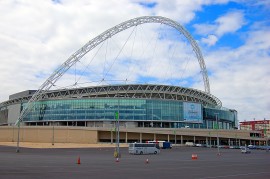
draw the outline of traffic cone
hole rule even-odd
[[[81,164],[80,157],[78,157],[77,164],[80,165]]]
[[[197,160],[198,158],[197,154],[192,154],[192,160]]]
[[[149,162],[148,157],[145,162],[147,165]]]
[[[116,158],[116,162],[119,162],[119,158]]]

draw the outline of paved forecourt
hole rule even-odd
[[[1,178],[92,178],[108,178],[112,179],[125,178],[167,178],[172,177],[189,179],[188,178],[208,179],[213,178],[270,178],[269,162],[270,156],[270,152],[258,150],[254,150],[249,154],[241,154],[240,149],[221,149],[221,156],[217,156],[217,149],[213,148],[182,147],[164,150],[158,155],[128,155],[128,148],[120,148],[121,156],[118,163],[113,156],[114,148],[57,148],[49,148],[45,149],[31,148],[21,148],[20,153],[16,153],[16,147],[0,146],[0,157],[1,165],[0,170]],[[192,154],[196,154],[198,158],[192,161]]]

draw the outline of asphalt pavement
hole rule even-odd
[[[221,155],[217,155],[217,149],[213,148],[187,147],[181,147],[161,150],[161,153],[157,155],[132,155],[128,154],[128,148],[120,148],[121,158],[117,161],[113,156],[114,148],[103,148],[61,149],[39,149],[21,148],[20,152],[16,154],[16,148],[12,147],[0,146],[0,178],[25,178],[29,179],[40,178],[79,178],[107,178],[111,179],[128,178],[134,178],[138,179],[145,178],[165,178],[204,179],[234,178],[249,179],[253,178],[270,179],[270,172],[269,168],[270,160],[270,153],[263,150],[252,150],[250,154],[242,154],[240,149],[220,149]],[[192,154],[197,155],[197,159],[192,160]]]

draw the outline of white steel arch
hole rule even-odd
[[[198,45],[187,30],[182,26],[178,23],[168,18],[163,17],[159,16],[143,16],[141,17],[135,18],[124,22],[109,29],[99,35],[88,42],[81,48],[73,54],[57,69],[53,73],[40,87],[33,95],[26,105],[23,109],[16,123],[16,124],[22,121],[22,120],[27,114],[30,110],[32,108],[33,102],[37,101],[43,98],[44,94],[63,76],[65,72],[77,62],[86,54],[93,49],[102,42],[118,33],[127,29],[134,26],[147,23],[159,23],[164,24],[170,26],[174,28],[184,35],[190,43],[195,53],[198,60],[203,78],[205,90],[206,93],[210,93],[210,87],[206,68],[202,54]]]

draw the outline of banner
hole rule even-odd
[[[184,115],[184,119],[185,121],[194,122],[198,122],[202,123],[203,122],[202,115],[202,108],[201,104],[195,103],[189,103],[185,102],[183,103],[184,107],[183,105]]]

